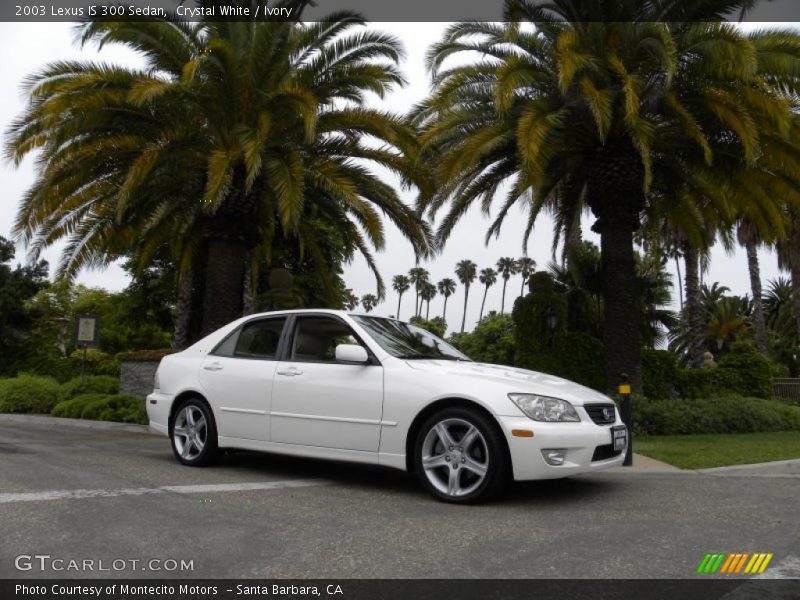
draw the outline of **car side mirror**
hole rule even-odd
[[[335,349],[335,359],[340,362],[362,364],[368,362],[369,358],[366,349],[359,345],[353,344],[338,344]]]

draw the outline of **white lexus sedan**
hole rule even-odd
[[[500,490],[507,481],[558,478],[621,465],[629,437],[612,400],[596,391],[547,374],[496,365],[476,363],[438,337],[413,325],[392,319],[327,310],[293,310],[246,316],[225,326],[185,350],[162,359],[155,378],[155,389],[146,402],[151,427],[170,438],[174,454],[181,463],[192,466],[209,464],[222,449],[233,448],[377,464],[414,472],[424,487],[441,500],[463,503],[484,500]]]

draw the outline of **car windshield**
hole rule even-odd
[[[406,359],[432,359],[470,361],[468,357],[440,338],[429,332],[417,326],[392,319],[355,315],[353,317],[381,347],[394,357]]]

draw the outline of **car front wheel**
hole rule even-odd
[[[463,408],[444,409],[433,415],[423,424],[415,443],[415,470],[422,483],[434,496],[445,501],[457,503],[467,503],[487,500],[501,490],[508,478],[508,463],[503,439],[485,416],[474,410]]]
[[[218,454],[216,429],[212,413],[205,403],[197,399],[192,398],[185,401],[178,408],[172,421],[170,435],[173,451],[176,457],[181,463],[191,466],[200,466],[208,464],[214,461]]]

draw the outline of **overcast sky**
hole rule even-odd
[[[61,23],[0,23],[0,131],[5,132],[13,119],[21,113],[25,102],[20,90],[22,79],[51,61],[76,58],[97,59],[98,53],[91,48],[81,50],[73,41],[73,25]],[[499,238],[485,246],[484,238],[490,219],[474,209],[464,217],[440,255],[424,264],[435,283],[446,276],[455,279],[454,268],[457,261],[468,257],[481,267],[494,266],[500,256],[520,257],[524,222],[521,212],[511,211]],[[384,107],[397,112],[403,112],[427,94],[430,80],[423,64],[426,48],[440,37],[445,25],[440,23],[389,23],[371,25],[397,35],[406,45],[407,57],[403,67],[409,84],[385,99]],[[0,235],[9,237],[20,198],[34,180],[34,161],[29,158],[18,168],[4,161],[0,165],[0,178],[2,194],[0,201]],[[389,289],[385,302],[376,309],[375,314],[396,314],[397,297],[390,287],[391,277],[414,266],[414,254],[399,231],[388,225],[386,250],[377,256],[377,263]],[[728,255],[721,249],[715,249],[706,281],[719,281],[738,294],[749,294],[749,283],[744,252]],[[552,221],[544,215],[537,223],[529,244],[529,254],[543,268],[551,261]],[[127,285],[127,278],[119,267],[113,266],[105,271],[82,271],[76,280],[81,283],[119,291]],[[363,261],[359,258],[345,268],[346,283],[360,296],[374,291],[374,279]],[[102,51],[102,60],[128,64],[140,62],[134,54],[124,49],[110,46]],[[463,301],[461,285],[448,303],[448,315],[452,330],[459,326]],[[760,251],[762,278],[765,282],[779,275],[774,254]],[[471,328],[478,316],[482,291],[477,282],[470,295],[467,328]],[[499,309],[502,285],[498,284],[489,290],[486,310]],[[405,294],[400,317],[410,317],[413,305],[412,294]],[[61,244],[49,248],[43,256],[53,265],[58,261]],[[506,304],[519,293],[520,281],[516,275],[509,285]],[[431,302],[431,316],[441,314],[441,296]],[[589,230],[591,220],[588,216],[585,220],[585,237],[599,242]],[[410,203],[414,193],[401,191]],[[24,258],[24,250],[20,248],[17,257],[20,261]],[[674,277],[674,264],[669,267]],[[677,304],[677,290],[673,295]]]

